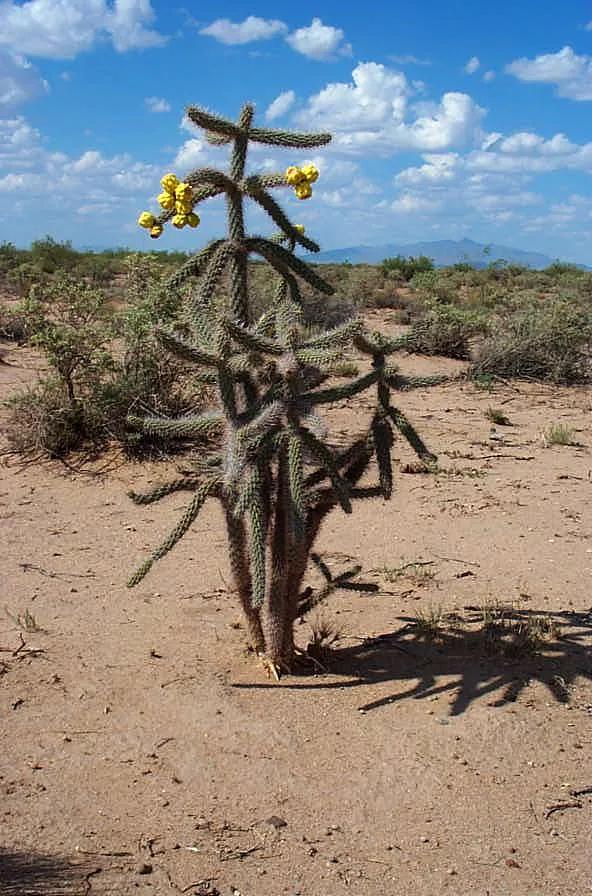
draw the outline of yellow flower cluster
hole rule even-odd
[[[164,210],[177,212],[172,219],[172,223],[176,228],[180,229],[188,225],[193,228],[197,227],[200,222],[199,216],[193,212],[193,189],[190,184],[181,181],[172,173],[168,173],[160,180],[163,191],[157,198],[158,203]],[[150,212],[142,212],[138,219],[139,226],[148,229],[151,237],[156,238],[160,236],[164,228]]]
[[[294,192],[298,199],[308,199],[312,194],[312,189],[311,184],[315,182],[319,176],[319,171],[314,165],[309,164],[300,168],[295,166],[291,166],[286,170],[285,177],[287,183],[294,187]]]

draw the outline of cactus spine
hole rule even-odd
[[[291,222],[269,191],[287,184],[287,175],[244,176],[250,142],[308,150],[328,143],[331,135],[293,133],[252,127],[254,108],[245,104],[236,123],[192,106],[187,110],[190,121],[204,129],[211,144],[232,146],[229,173],[207,168],[191,172],[184,181],[192,186],[195,203],[225,193],[229,236],[211,242],[177,271],[169,285],[175,290],[191,278],[197,280],[197,289],[187,302],[186,319],[193,337],[169,332],[159,334],[164,348],[195,364],[198,378],[218,385],[218,407],[203,415],[175,420],[133,418],[130,423],[162,438],[221,435],[221,442],[200,465],[194,476],[167,483],[144,496],[132,494],[135,503],[150,503],[180,490],[195,492],[176,529],[128,581],[134,587],[157,561],[185,534],[210,496],[221,502],[226,522],[231,571],[253,649],[263,656],[274,674],[291,670],[295,654],[294,621],[338,587],[356,589],[349,572],[334,579],[317,557],[328,584],[316,594],[301,588],[317,535],[326,516],[338,505],[349,515],[354,501],[381,496],[388,500],[393,488],[391,449],[397,431],[424,460],[434,459],[407,418],[391,401],[391,391],[431,384],[405,379],[386,363],[389,356],[405,347],[405,337],[391,340],[366,332],[361,321],[355,320],[311,337],[301,325],[300,278],[325,295],[333,294],[331,285],[294,253],[297,245],[316,252],[320,247]],[[318,429],[317,406],[345,400],[369,389],[376,389],[376,408],[366,430],[346,450],[338,451]],[[248,258],[252,254],[261,256],[278,275],[275,300],[258,321],[252,319],[248,282]],[[343,385],[321,388],[333,362],[351,345],[370,359],[371,370]],[[245,234],[244,200],[256,201],[280,230],[273,238]],[[225,308],[214,307],[212,295],[227,270],[230,293]],[[378,463],[378,485],[359,485],[374,459]],[[156,222],[157,229],[172,217],[168,210]]]

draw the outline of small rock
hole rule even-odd
[[[511,858],[507,858],[505,861],[506,866],[512,868],[518,868],[522,867],[520,865],[515,859]]]
[[[420,842],[424,843],[428,843],[430,838],[424,835],[420,837]]]
[[[139,875],[147,875],[153,873],[153,866],[149,863],[141,862],[137,864],[135,871]]]
[[[282,828],[287,827],[287,822],[283,818],[273,815],[265,820],[265,824],[266,824],[278,830]]]
[[[447,870],[447,874],[452,876],[457,874],[457,872],[455,868],[450,868]]]

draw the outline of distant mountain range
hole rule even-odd
[[[547,267],[555,260],[541,253],[529,252],[498,244],[481,244],[468,239],[458,241],[446,240],[420,242],[405,244],[388,244],[380,246],[355,246],[306,255],[306,259],[316,263],[329,263],[338,264],[346,262],[353,264],[367,263],[372,264],[380,263],[384,259],[400,255],[405,257],[424,255],[432,259],[436,267],[444,267],[460,262],[467,262],[476,268],[486,268],[491,262],[502,259],[508,262],[538,269]]]

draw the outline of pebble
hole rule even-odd
[[[136,867],[136,874],[141,875],[147,875],[153,873],[153,867],[151,864],[144,862],[140,862]]]

